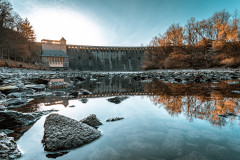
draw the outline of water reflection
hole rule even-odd
[[[239,84],[230,85],[226,82],[214,83],[215,87],[212,87],[213,84],[197,84],[199,83],[180,85],[181,84],[164,83],[158,80],[156,80],[151,83],[145,86],[145,91],[152,94],[149,95],[149,97],[154,104],[165,109],[172,117],[176,117],[180,115],[184,115],[189,121],[193,121],[195,119],[202,119],[207,120],[214,126],[220,126],[218,127],[229,125],[239,125],[240,103],[240,95],[233,92],[232,91],[240,88]]]
[[[173,117],[177,117],[183,114],[190,122],[196,119],[208,120],[213,126],[239,125],[240,105],[240,94],[235,91],[240,91],[240,85],[239,80],[215,82],[213,83],[188,83],[184,84],[170,83],[166,83],[160,80],[156,79],[149,81],[134,80],[134,79],[127,76],[122,76],[106,75],[101,77],[89,77],[80,81],[76,79],[72,80],[66,79],[54,79],[50,80],[50,85],[47,91],[53,93],[53,95],[35,99],[25,106],[15,109],[15,110],[23,112],[32,112],[41,110],[40,106],[43,104],[45,106],[50,106],[58,104],[61,104],[66,107],[69,106],[69,100],[77,98],[70,97],[66,96],[69,90],[79,91],[82,89],[86,89],[93,93],[89,95],[79,95],[77,99],[83,103],[87,103],[89,98],[110,97],[118,96],[113,99],[105,98],[110,102],[117,104],[124,100],[124,96],[131,95],[129,96],[143,95],[147,95],[154,104],[164,109]],[[67,87],[70,83],[74,85],[71,88]]]
[[[33,125],[19,140],[18,144],[25,154],[21,159],[44,159],[48,158],[69,159],[98,159],[161,159],[239,159],[240,148],[239,147],[239,127],[240,94],[232,91],[240,91],[239,83],[224,82],[200,84],[201,83],[187,84],[165,83],[157,79],[150,81],[152,82],[138,80],[125,76],[117,76],[107,75],[103,77],[93,77],[85,79],[60,82],[63,83],[67,82],[74,85],[70,90],[79,91],[84,88],[93,93],[89,95],[81,95],[75,98],[59,94],[59,96],[53,95],[35,99],[29,103],[32,104],[18,109],[24,112],[39,110],[58,109],[58,113],[74,119],[79,120],[91,114],[96,114],[103,124],[99,128],[103,134],[101,138],[89,144],[68,152],[62,152],[58,154],[51,154],[43,151],[41,140],[44,132],[43,126],[45,120],[44,116]],[[112,123],[105,122],[106,119],[112,117],[124,117],[125,119],[121,121]],[[47,90],[54,93],[59,90],[69,93],[69,87],[60,89],[50,88]]]

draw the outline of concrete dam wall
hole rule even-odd
[[[146,51],[146,47],[124,47],[98,46],[94,46],[72,45],[67,45],[67,53],[69,57],[69,67],[74,70],[87,71],[137,71],[142,70],[141,67],[143,62],[144,56],[144,52]]]

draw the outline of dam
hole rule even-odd
[[[42,45],[42,60],[44,64],[54,70],[57,70],[62,68],[67,69],[69,68],[73,70],[86,71],[138,71],[142,70],[142,66],[144,58],[144,54],[147,48],[145,47],[130,47],[108,46],[101,46],[79,45],[75,45],[67,44],[65,39],[63,38],[59,40],[50,40],[44,39],[41,41]]]

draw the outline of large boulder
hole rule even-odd
[[[48,115],[45,121],[44,128],[44,136],[42,141],[44,145],[44,149],[47,151],[57,151],[71,149],[78,147],[79,147],[84,144],[88,143],[100,137],[102,133],[98,130],[88,125],[78,121],[62,115],[56,114],[51,114],[49,115]]]
[[[7,137],[7,136],[4,132],[0,133],[0,159],[5,159],[9,160],[18,158],[21,156],[21,153],[18,148],[16,143],[12,137]]]
[[[89,125],[95,128],[97,128],[97,126],[102,125],[102,124],[96,116],[95,114],[92,114],[87,117],[79,121],[81,122]]]

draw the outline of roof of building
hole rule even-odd
[[[69,57],[64,51],[60,50],[44,50],[44,51],[41,56],[44,57]]]
[[[62,41],[62,40],[66,41],[67,40],[63,37],[59,40]]]

